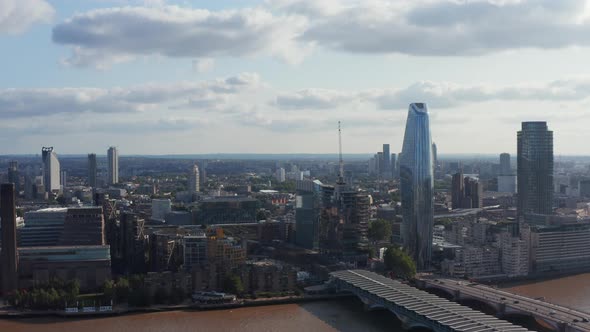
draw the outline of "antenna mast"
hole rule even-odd
[[[344,178],[343,180],[344,172],[344,165],[342,155],[342,147],[341,128],[341,123],[342,122],[338,121],[338,127],[339,147],[339,181],[338,179],[339,184],[345,183],[344,182]]]

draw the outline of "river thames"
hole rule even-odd
[[[43,331],[52,332],[72,331],[95,332],[153,332],[166,331],[170,332],[185,331],[288,331],[298,332],[303,331],[402,331],[400,323],[393,314],[386,311],[365,312],[361,303],[353,299],[345,299],[332,301],[252,307],[227,310],[205,311],[177,311],[119,316],[93,319],[75,319],[40,318],[13,320],[0,320],[0,331],[21,332]],[[543,297],[547,301],[584,311],[590,312],[590,273],[579,275],[510,286],[503,288],[509,291],[532,297]]]

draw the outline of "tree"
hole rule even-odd
[[[105,301],[109,301],[114,300],[115,292],[115,285],[114,281],[110,280],[106,280],[103,286],[103,298]]]
[[[416,267],[415,263],[411,257],[405,252],[399,248],[393,246],[388,248],[384,255],[384,261],[386,268],[391,271],[396,275],[403,278],[413,278],[416,273]]]
[[[118,279],[118,280],[115,287],[115,296],[116,302],[121,303],[127,302],[127,301],[129,297],[129,282],[126,278],[122,277]]]
[[[375,242],[387,240],[391,237],[392,231],[392,226],[390,222],[382,219],[373,220],[369,225],[368,231],[368,235],[369,239]]]
[[[242,282],[239,276],[235,275],[231,275],[227,276],[224,281],[224,291],[226,291],[235,294],[239,294],[243,293],[244,289]]]

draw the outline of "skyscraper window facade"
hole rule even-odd
[[[43,176],[43,184],[46,192],[50,193],[53,191],[60,191],[60,164],[56,154],[53,150],[53,147],[43,147],[42,150]]]
[[[402,240],[406,249],[414,259],[419,270],[429,269],[431,259],[434,203],[433,198],[433,162],[432,143],[427,105],[423,103],[411,103],[409,108],[400,161],[400,173],[401,199],[403,220],[402,229]]]
[[[553,210],[553,194],[554,190],[553,185],[553,132],[548,130],[547,122],[522,122],[522,130],[517,132],[517,164],[518,216],[526,221],[527,215],[534,214],[551,214]]]
[[[108,162],[108,183],[111,184],[115,184],[119,182],[119,159],[118,152],[116,147],[110,147],[107,152]]]
[[[88,183],[92,188],[96,188],[97,184],[97,163],[96,154],[92,153],[93,154],[88,154]]]
[[[500,175],[511,175],[512,173],[511,167],[510,154],[506,153],[502,153],[501,155],[500,153]]]

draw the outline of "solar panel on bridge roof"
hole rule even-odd
[[[427,320],[446,326],[454,331],[470,332],[499,331],[505,332],[512,331],[519,332],[528,330],[510,323],[482,313],[415,288],[395,280],[390,279],[369,271],[359,270],[344,270],[330,273],[332,276],[352,286],[388,302],[393,306],[401,307],[405,310],[411,311]],[[438,309],[433,312],[432,307]]]

